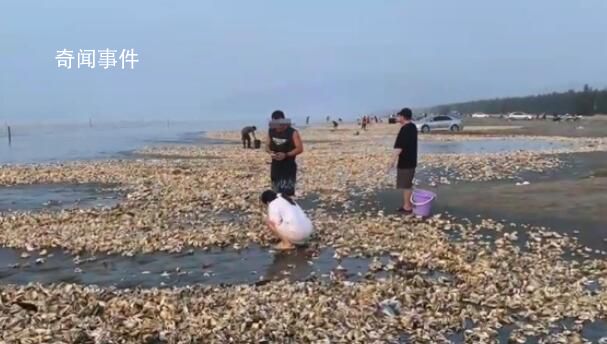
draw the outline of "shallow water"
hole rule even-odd
[[[360,279],[367,271],[370,260],[366,258],[345,258],[340,261],[333,258],[334,251],[329,249],[318,251],[310,249],[300,249],[288,252],[274,252],[262,247],[254,246],[241,250],[228,249],[192,250],[174,254],[166,253],[143,254],[130,257],[115,255],[83,255],[76,258],[59,250],[49,250],[48,255],[43,257],[34,252],[26,260],[20,257],[24,250],[0,249],[0,283],[9,284],[26,284],[31,282],[50,283],[65,282],[106,286],[115,286],[119,288],[181,286],[196,284],[250,284],[285,278],[295,281],[313,278],[329,278],[332,273],[336,273],[350,280]],[[40,264],[35,263],[38,258],[44,258],[45,262]]]
[[[117,204],[120,200],[120,196],[118,192],[113,189],[111,185],[89,184],[35,184],[31,185],[0,186],[0,212],[21,210],[24,211],[47,210],[58,210],[72,208],[111,207]]]
[[[96,124],[91,127],[82,125],[62,126],[12,127],[12,141],[10,145],[4,132],[5,128],[0,128],[3,134],[0,138],[0,164],[44,163],[66,161],[130,157],[128,153],[144,146],[174,144],[216,144],[218,140],[203,139],[203,132],[223,128],[230,124],[188,123],[157,123]]]
[[[595,321],[588,321],[583,324],[581,336],[592,343],[598,343],[600,339],[607,335],[607,322],[601,318]],[[518,328],[517,325],[511,324],[503,326],[497,330],[497,342],[501,344],[512,343],[509,339],[510,336],[513,331]],[[561,333],[568,329],[572,329],[574,325],[574,319],[564,319],[552,325],[552,327],[548,333],[553,334]],[[460,330],[448,336],[449,342],[455,344],[466,343],[464,330]],[[546,338],[536,337],[527,337],[524,343],[529,344],[544,343]],[[475,325],[468,321],[466,323],[466,329],[471,329]]]
[[[419,150],[419,154],[481,154],[504,153],[519,151],[542,151],[563,148],[569,146],[563,142],[535,139],[509,138],[498,138],[496,139],[476,139],[464,141],[457,140],[449,141],[420,141]]]

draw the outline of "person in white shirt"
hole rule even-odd
[[[294,249],[296,245],[304,245],[313,232],[313,225],[300,206],[295,203],[290,197],[277,193],[271,190],[268,190],[262,193],[261,198],[262,203],[268,206],[268,216],[266,223],[270,229],[282,241],[274,248],[282,250]]]

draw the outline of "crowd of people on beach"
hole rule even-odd
[[[265,145],[265,151],[271,156],[270,173],[271,189],[264,191],[260,198],[262,203],[267,206],[268,216],[265,222],[273,234],[280,239],[280,243],[274,248],[282,250],[292,249],[305,243],[313,233],[313,227],[312,223],[300,206],[294,200],[297,181],[297,168],[296,157],[304,152],[304,146],[299,131],[293,127],[291,122],[280,109],[272,113]],[[388,169],[396,169],[396,188],[403,191],[403,202],[397,211],[404,214],[410,214],[413,210],[411,199],[413,188],[413,181],[417,164],[417,129],[412,120],[412,111],[408,108],[404,108],[396,115],[401,127],[393,146],[394,150]],[[241,129],[243,148],[251,148],[252,139],[256,141],[256,149],[260,141],[255,136],[256,126],[248,126]],[[377,116],[364,116],[361,124],[364,131],[372,121],[379,123]],[[334,128],[338,127],[338,122],[333,121]],[[305,123],[309,123],[308,116]]]
[[[365,131],[366,131],[367,127],[372,123],[379,123],[382,121],[376,116],[366,116],[366,115],[357,120],[358,125],[360,125],[362,130]]]

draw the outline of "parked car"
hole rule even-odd
[[[470,116],[473,118],[489,118],[490,116],[489,114],[481,113],[475,113]]]
[[[430,117],[416,123],[417,129],[423,133],[427,133],[431,131],[439,130],[443,130],[458,131],[463,130],[463,124],[461,119],[446,115],[437,115],[439,116]]]
[[[577,121],[583,118],[581,117],[583,116],[572,114],[567,113],[567,114],[560,116],[560,120],[569,121]]]
[[[529,114],[521,112],[513,112],[508,115],[507,118],[511,120],[533,120],[534,118],[535,117],[531,114]]]

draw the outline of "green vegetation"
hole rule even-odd
[[[513,112],[518,111],[529,113],[565,114],[566,113],[584,115],[607,114],[607,89],[601,90],[593,89],[589,86],[585,85],[582,91],[577,91],[571,90],[561,93],[554,93],[522,97],[501,98],[458,103],[436,106],[429,109],[428,112],[443,113],[447,113],[450,111],[457,111],[463,113],[472,113],[479,112],[492,114]]]

